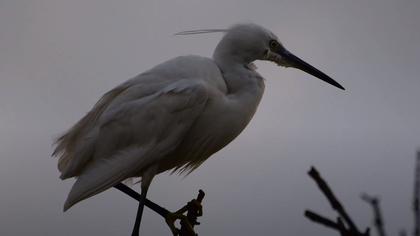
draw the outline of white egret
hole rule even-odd
[[[215,50],[212,58],[197,56],[181,56],[165,62],[121,84],[105,94],[86,115],[63,135],[57,139],[54,155],[59,157],[58,168],[61,173],[60,179],[77,178],[64,205],[64,211],[80,201],[95,195],[130,177],[141,177],[141,195],[144,200],[153,177],[162,172],[170,170],[188,173],[194,170],[210,156],[224,147],[240,134],[254,115],[264,91],[264,80],[251,62],[258,60],[271,61],[281,66],[298,68],[324,81],[344,90],[342,86],[328,76],[287,51],[272,32],[255,24],[238,24],[226,30],[208,30],[186,31],[179,34],[190,34],[223,31],[224,35]],[[144,204],[140,200],[136,222],[132,234],[137,236]]]

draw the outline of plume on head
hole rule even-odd
[[[175,34],[176,35],[187,35],[200,34],[211,33],[222,32],[226,32],[229,30],[227,29],[196,29],[198,30],[194,30],[182,31]]]

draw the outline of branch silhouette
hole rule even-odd
[[[343,206],[340,202],[336,197],[330,188],[327,183],[321,176],[315,167],[311,167],[311,168],[308,174],[316,183],[321,191],[325,196],[329,202],[331,206],[339,215],[335,221],[329,219],[309,210],[305,210],[305,216],[309,219],[314,222],[325,226],[333,229],[339,232],[341,236],[370,236],[369,228],[366,228],[365,232],[361,232],[346,211]]]
[[[195,236],[199,235],[194,231],[194,226],[200,224],[197,220],[198,217],[202,216],[202,207],[201,203],[205,195],[204,190],[199,190],[198,198],[193,199],[180,209],[173,213],[157,204],[153,202],[146,198],[145,201],[145,205],[158,214],[164,218],[174,236]],[[133,190],[129,187],[121,183],[117,183],[114,187],[139,202],[141,198],[140,194]],[[175,228],[175,220],[180,220],[181,229]],[[187,216],[183,215],[187,211]]]
[[[420,151],[417,152],[416,167],[415,171],[414,190],[413,203],[414,223],[414,236],[420,236],[420,211],[419,207],[420,199]]]
[[[372,206],[374,215],[374,224],[377,230],[379,236],[386,236],[386,232],[384,228],[384,223],[381,211],[380,205],[380,201],[378,197],[368,195],[368,194],[365,193],[361,195],[361,199],[368,203]]]

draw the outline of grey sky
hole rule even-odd
[[[136,204],[115,190],[110,190],[79,204],[65,214],[60,210],[73,181],[59,181],[55,159],[50,158],[52,139],[68,128],[86,112],[104,92],[123,81],[169,58],[186,54],[210,56],[221,35],[217,34],[181,37],[172,35],[178,31],[201,28],[223,28],[239,22],[256,22],[275,32],[288,49],[334,78],[348,90],[343,92],[297,70],[280,68],[272,64],[258,62],[259,71],[266,79],[266,92],[259,109],[251,124],[232,144],[209,159],[203,166],[186,178],[164,175],[156,178],[149,191],[150,198],[171,209],[176,209],[195,195],[200,187],[206,191],[203,222],[198,228],[199,235],[262,235],[312,235],[335,235],[335,233],[307,221],[303,216],[304,208],[310,208],[334,217],[326,201],[305,173],[311,165],[316,165],[360,225],[371,223],[371,209],[358,198],[363,191],[382,196],[386,225],[390,233],[395,235],[400,228],[411,226],[410,206],[415,151],[420,145],[420,92],[420,23],[420,2],[415,0],[329,1],[218,1],[158,1],[50,0],[26,1],[0,0],[0,188],[0,235],[129,235],[135,215]],[[146,210],[142,227],[143,235],[169,235],[169,230],[155,213]]]

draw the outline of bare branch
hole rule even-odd
[[[145,205],[163,217],[168,225],[173,235],[182,236],[197,236],[194,230],[194,226],[201,224],[197,221],[197,217],[202,216],[202,207],[201,203],[204,197],[204,192],[200,188],[197,198],[192,200],[179,210],[173,213],[153,202],[146,198]],[[119,190],[138,201],[141,199],[139,194],[127,186],[121,183],[119,183],[113,187]],[[175,226],[175,220],[180,220],[181,229],[177,229]],[[182,215],[187,211],[187,215]]]
[[[372,206],[374,214],[374,224],[378,232],[378,235],[381,236],[386,236],[386,233],[384,229],[384,223],[380,207],[380,201],[378,197],[368,195],[368,194],[365,193],[361,195],[361,199],[368,203]]]
[[[417,152],[416,167],[415,172],[414,191],[413,203],[414,219],[414,230],[413,235],[416,236],[420,236],[420,212],[419,208],[420,194],[420,151]]]
[[[193,229],[195,225],[199,225],[201,223],[197,221],[197,218],[203,214],[202,210],[202,206],[201,203],[205,195],[204,190],[203,192],[200,188],[197,198],[192,200],[184,207],[182,207],[187,209],[187,220],[181,221],[180,225],[181,223],[180,235],[196,235]]]
[[[326,227],[334,229],[338,231],[342,231],[343,230],[339,224],[339,223],[333,221],[327,218],[309,210],[306,210],[304,214],[305,216],[306,217],[316,223],[326,226]]]
[[[345,236],[369,236],[369,229],[368,227],[364,233],[360,232],[358,228],[350,217],[347,213],[342,205],[336,197],[326,182],[320,175],[318,171],[312,166],[308,174],[317,184],[319,188],[324,194],[328,200],[334,210],[341,216],[337,218],[337,222],[335,222],[310,211],[306,211],[305,214],[306,217],[316,222],[339,231],[340,235]]]

